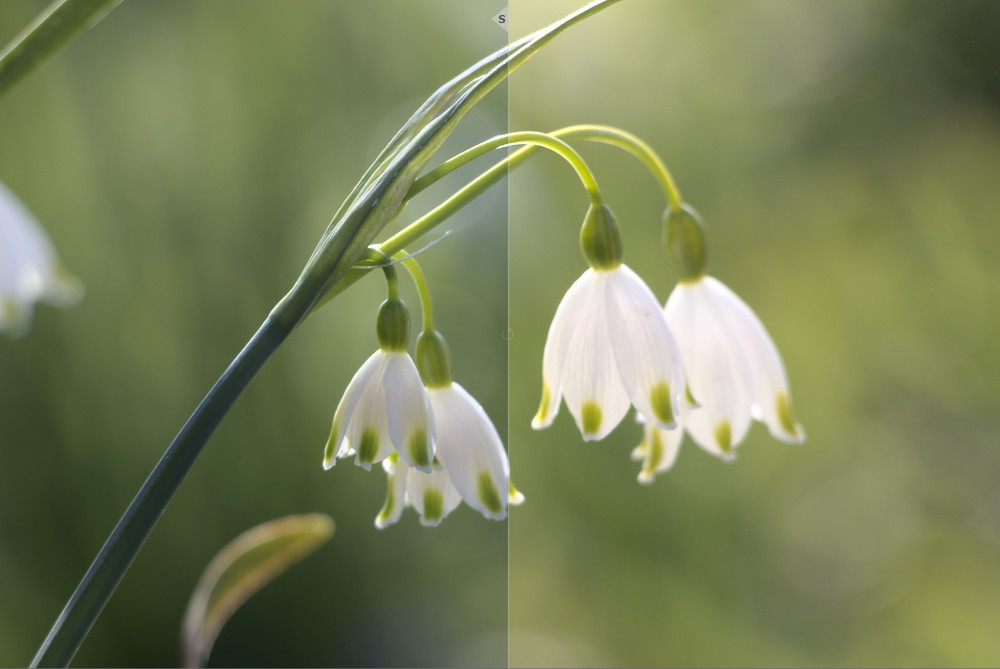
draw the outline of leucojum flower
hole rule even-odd
[[[703,228],[695,211],[683,203],[661,160],[640,140],[619,130],[596,125],[566,130],[627,148],[653,169],[670,202],[664,221],[667,253],[679,281],[663,309],[646,284],[622,262],[621,232],[607,207],[592,205],[581,233],[581,247],[590,267],[568,290],[556,310],[544,348],[542,399],[532,425],[537,430],[551,425],[564,398],[585,441],[602,439],[618,424],[631,405],[635,407],[637,421],[643,424],[644,437],[631,456],[643,462],[638,481],[648,483],[674,465],[684,432],[709,453],[729,461],[748,432],[752,418],[763,422],[775,438],[790,443],[803,443],[806,433],[794,419],[786,374],[776,346],[755,313],[725,285],[705,273],[706,245]]]
[[[355,454],[355,462],[369,470],[372,464],[380,461],[388,477],[386,500],[374,523],[381,529],[398,521],[405,506],[413,506],[424,525],[437,525],[463,501],[490,519],[505,519],[508,503],[518,504],[523,498],[510,484],[508,459],[497,430],[480,404],[460,385],[453,381],[450,354],[443,336],[433,328],[429,293],[417,263],[411,259],[405,262],[419,288],[424,315],[424,329],[417,341],[417,366],[406,351],[409,337],[409,316],[404,304],[395,295],[394,278],[390,279],[390,296],[379,310],[377,329],[380,347],[353,377],[336,411],[323,465],[330,469],[337,459]]]
[[[729,288],[706,273],[706,245],[702,225],[696,212],[687,206],[668,210],[665,220],[668,253],[679,280],[664,308],[666,318],[677,339],[685,365],[689,393],[698,406],[684,405],[679,416],[681,426],[703,450],[726,460],[733,460],[737,446],[744,440],[753,419],[763,422],[775,438],[790,443],[803,443],[805,431],[794,419],[786,373],[776,346],[756,314]],[[639,482],[651,482],[655,475],[672,467],[681,442],[682,430],[663,430],[646,420],[643,439],[632,456],[643,461]]]
[[[679,405],[683,401],[684,375],[679,349],[655,296],[646,284],[622,262],[623,251],[620,231],[609,208],[591,205],[581,232],[581,247],[590,267],[569,289],[560,304],[550,327],[544,350],[542,399],[532,425],[536,430],[549,426],[557,414],[560,402],[563,397],[585,441],[602,439],[622,420],[631,405],[662,429],[675,428]]]
[[[82,284],[63,269],[45,232],[32,214],[4,184],[0,182],[0,331],[17,336],[25,333],[30,325],[34,303],[43,300],[55,305],[67,306],[77,302],[82,295]]]

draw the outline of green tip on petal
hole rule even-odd
[[[408,446],[411,461],[415,466],[429,469],[431,466],[431,459],[429,455],[427,433],[423,430],[418,430],[411,435]]]
[[[584,437],[591,437],[597,433],[600,428],[602,421],[602,412],[600,407],[596,402],[590,401],[583,404],[581,408],[581,420],[583,429]]]
[[[673,411],[669,384],[665,382],[660,382],[650,391],[650,400],[654,414],[658,421],[664,425],[670,427],[676,426]]]
[[[485,508],[493,514],[499,514],[503,513],[503,507],[497,487],[494,482],[488,471],[482,471],[478,478],[478,495]]]
[[[387,477],[388,485],[387,495],[385,502],[376,519],[376,525],[380,530],[386,526],[386,521],[392,514],[395,508],[396,502],[394,491],[394,480],[396,475],[390,475]]]
[[[733,456],[732,449],[731,426],[729,420],[723,420],[715,427],[714,435],[717,442],[725,459],[732,459]]]
[[[685,386],[685,398],[688,404],[692,407],[701,407],[697,401],[693,396],[690,389],[690,387],[687,383]]]
[[[338,431],[338,425],[334,421],[331,432],[325,447],[323,465],[324,469],[330,469],[335,465],[336,459],[336,455],[335,451],[336,447],[336,439]]]
[[[547,385],[543,381],[542,395],[539,407],[533,422],[539,424],[543,422],[548,418],[549,406],[551,399],[550,391]]]
[[[784,393],[779,393],[776,397],[776,411],[779,422],[782,428],[790,435],[799,435],[799,430],[793,415],[789,397]]]
[[[516,489],[511,481],[509,481],[508,488],[508,505],[521,505],[525,500],[523,493]]]
[[[424,492],[423,500],[424,512],[421,519],[424,524],[438,524],[442,518],[444,502],[443,494],[439,491],[435,489],[428,488]]]
[[[363,431],[357,451],[358,462],[363,465],[373,463],[378,452],[379,439],[377,431],[372,428],[368,428]]]
[[[657,430],[653,430],[642,471],[639,478],[640,483],[648,484],[653,482],[655,475],[656,469],[662,460],[664,453],[664,448],[662,438]]]

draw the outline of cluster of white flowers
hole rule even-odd
[[[685,226],[671,258],[680,280],[662,309],[649,287],[621,261],[621,245],[611,217],[603,225],[614,232],[588,233],[585,222],[582,246],[591,266],[568,290],[557,309],[544,347],[542,400],[532,425],[537,430],[551,425],[563,397],[585,440],[602,439],[621,421],[632,404],[638,421],[644,424],[644,437],[631,456],[643,462],[638,481],[648,483],[673,465],[685,430],[704,450],[725,460],[733,460],[735,448],[745,439],[752,417],[765,423],[773,436],[788,443],[803,443],[806,434],[793,418],[786,374],[775,344],[754,312],[725,285],[704,273],[704,242],[693,209],[668,212],[668,226]],[[618,244],[614,252],[601,254],[587,249],[595,246],[603,248]]]
[[[336,410],[323,464],[329,470],[338,459],[354,455],[356,464],[366,469],[381,461],[388,477],[388,490],[385,504],[374,521],[379,529],[398,521],[405,506],[411,506],[419,513],[421,524],[435,526],[463,501],[490,519],[505,519],[508,504],[518,504],[524,499],[511,485],[508,459],[498,432],[482,407],[461,385],[452,381],[449,357],[445,342],[437,332],[422,333],[418,344],[421,372],[407,351],[408,317],[401,301],[389,299],[379,312],[379,348],[353,376]],[[388,325],[392,321],[395,332]]]
[[[25,333],[30,325],[34,302],[42,300],[58,305],[68,305],[77,301],[82,294],[81,284],[61,267],[46,233],[30,212],[7,187],[0,183],[0,331],[16,336]]]

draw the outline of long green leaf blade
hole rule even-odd
[[[0,53],[0,94],[61,48],[69,43],[81,32],[97,23],[122,0],[57,0]]]
[[[333,535],[334,523],[328,516],[321,514],[302,514],[269,521],[246,531],[224,547],[209,564],[199,580],[186,611],[182,628],[182,651],[185,667],[199,667],[203,666],[221,629],[238,608],[268,583],[315,550]]]

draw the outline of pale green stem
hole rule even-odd
[[[56,0],[0,53],[0,95],[5,91],[56,52],[68,44],[81,32],[94,25],[119,4],[122,0]]]
[[[417,289],[421,307],[422,319],[422,328],[423,332],[430,333],[434,332],[432,303],[429,289],[422,271],[415,258],[408,256],[406,252],[402,250],[392,256],[399,260],[408,271],[412,278]]]
[[[674,179],[657,153],[645,142],[629,132],[611,126],[589,125],[568,126],[548,134],[566,141],[590,141],[608,144],[626,150],[641,161],[655,178],[663,191],[671,209],[681,209],[682,197]]]
[[[602,202],[596,180],[586,163],[578,153],[563,141],[549,134],[533,131],[519,131],[495,137],[458,154],[422,176],[414,182],[407,194],[406,199],[410,199],[437,180],[483,155],[499,148],[523,144],[549,149],[563,158],[574,168],[587,191],[593,204],[600,206]]]
[[[579,154],[563,141],[548,134],[531,131],[523,131],[500,136],[464,151],[418,179],[407,195],[407,199],[447,174],[488,152],[502,147],[520,144],[528,145],[498,163],[461,189],[433,210],[376,247],[388,254],[394,254],[431,230],[505,175],[507,171],[519,165],[535,151],[540,148],[550,149],[568,161],[577,173],[595,207],[603,204],[594,176]]]

